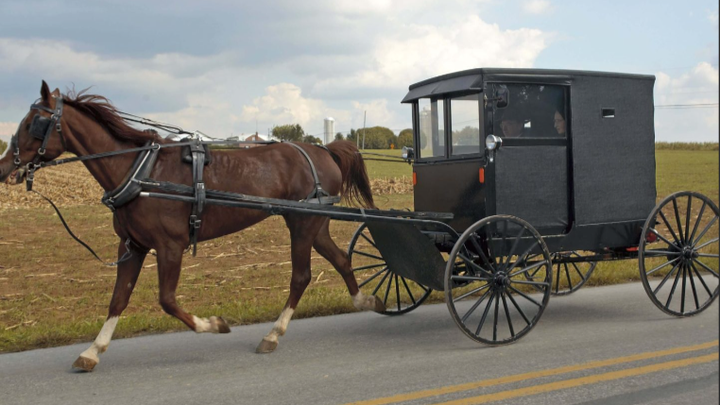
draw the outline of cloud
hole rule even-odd
[[[13,134],[14,134],[18,127],[19,122],[0,122],[0,138],[7,142]]]
[[[719,115],[717,106],[702,106],[698,104],[717,104],[719,100],[717,88],[720,81],[720,75],[718,69],[706,62],[701,62],[689,71],[675,77],[663,72],[656,73],[655,100],[655,105],[687,105],[691,107],[656,109],[656,140],[661,141],[713,142],[718,142],[718,125]]]
[[[546,13],[550,11],[552,7],[550,1],[544,0],[531,0],[523,2],[522,7],[523,11],[530,14],[542,14]]]

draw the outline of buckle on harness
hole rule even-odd
[[[198,215],[191,215],[190,218],[189,222],[190,226],[194,228],[195,229],[199,229],[201,225],[202,220],[198,219],[197,216]]]

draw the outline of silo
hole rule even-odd
[[[328,144],[334,140],[335,133],[334,126],[335,121],[332,117],[328,117],[324,119],[324,144]]]

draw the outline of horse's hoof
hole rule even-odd
[[[270,353],[274,351],[278,345],[278,342],[274,342],[266,340],[263,339],[256,349],[256,353]]]
[[[386,307],[382,301],[376,296],[374,297],[375,299],[374,312],[378,313],[382,313],[386,311]]]
[[[216,316],[215,321],[218,331],[218,333],[229,333],[232,331],[231,330],[229,326],[225,320],[221,317],[217,317]]]
[[[75,370],[86,372],[91,372],[98,363],[98,361],[90,359],[86,357],[81,356],[73,363],[72,368]]]

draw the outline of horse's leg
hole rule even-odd
[[[85,371],[92,371],[99,362],[99,355],[106,351],[111,339],[118,321],[121,314],[127,306],[132,292],[134,288],[147,253],[142,251],[132,250],[132,256],[127,260],[118,264],[116,282],[109,308],[108,316],[100,332],[91,346],[80,355],[73,365],[73,368]],[[118,257],[122,257],[126,251],[125,243],[120,243],[118,250]]]
[[[385,311],[385,306],[381,300],[375,296],[366,296],[359,290],[357,282],[352,270],[352,266],[348,255],[338,247],[332,239],[329,232],[329,217],[325,221],[316,238],[313,246],[317,252],[332,264],[344,280],[351,296],[355,307],[360,310],[371,310],[377,312],[381,312]]]
[[[270,332],[266,335],[256,349],[256,353],[269,353],[275,350],[278,344],[278,337],[284,335],[290,320],[298,303],[311,279],[311,252],[313,241],[324,219],[316,217],[301,217],[289,215],[284,218],[291,234],[291,251],[292,273],[289,297],[285,306]]]
[[[178,284],[181,268],[183,249],[179,246],[166,246],[157,250],[158,271],[159,283],[159,293],[160,305],[166,313],[175,317],[184,323],[192,330],[198,333],[208,332],[217,333],[229,333],[230,329],[224,319],[220,317],[213,316],[209,318],[200,318],[189,314],[179,307],[176,301],[176,289]]]

